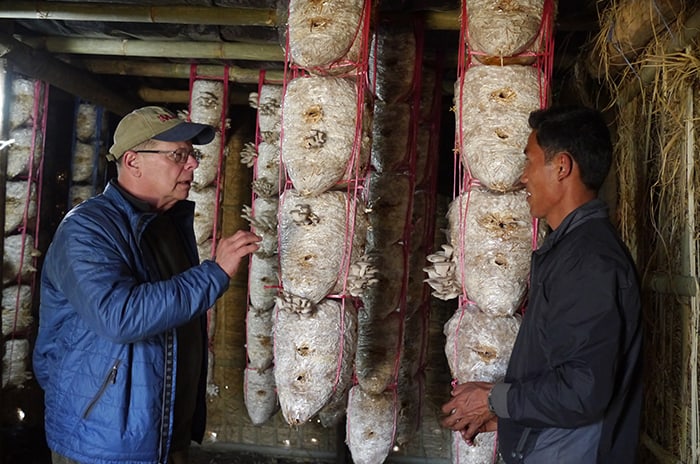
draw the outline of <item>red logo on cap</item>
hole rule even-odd
[[[165,122],[169,120],[175,119],[175,116],[170,114],[160,114],[159,116],[158,114],[158,119],[163,122]]]

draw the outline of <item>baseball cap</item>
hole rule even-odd
[[[125,152],[150,139],[173,142],[184,141],[191,141],[195,144],[200,145],[206,144],[212,141],[215,135],[215,129],[209,125],[184,121],[172,112],[164,108],[156,106],[148,106],[135,110],[123,117],[117,126],[113,138],[114,142],[109,151],[107,158],[112,161],[121,157]]]

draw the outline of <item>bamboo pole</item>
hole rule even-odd
[[[252,61],[284,61],[284,52],[280,46],[275,44],[254,44],[225,42],[181,41],[126,39],[122,40],[58,37],[53,36],[40,38],[21,37],[20,40],[26,44],[54,53],[100,55],[195,59],[251,60]]]
[[[107,3],[71,3],[15,1],[11,2],[5,1],[0,11],[0,18],[15,19],[70,20],[115,22],[154,23],[246,26],[273,26],[277,24],[276,10],[271,9],[185,6],[170,5],[166,6],[122,5]]]
[[[668,276],[660,274],[654,274],[644,287],[657,293],[688,297],[694,297],[698,296],[699,290],[698,280],[696,276],[680,275],[676,275]]]
[[[182,63],[155,63],[124,59],[113,60],[109,59],[85,59],[80,61],[81,65],[85,66],[91,73],[100,74],[129,75],[134,76],[183,79],[190,76],[191,65]],[[259,69],[246,69],[229,65],[229,81],[248,84],[257,84],[259,79]],[[209,76],[222,77],[225,68],[221,65],[198,65],[196,69],[197,75],[204,77]],[[265,76],[265,83],[283,83],[283,71],[268,70]]]
[[[44,81],[71,94],[75,95],[100,106],[119,115],[124,115],[142,104],[136,99],[132,100],[110,90],[95,80],[92,75],[69,65],[40,50],[35,50],[25,44],[19,42],[9,35],[0,31],[0,56],[8,60],[16,71],[27,76]]]
[[[234,26],[264,26],[275,27],[281,23],[274,9],[180,6],[162,6],[120,5],[105,3],[26,1],[6,1],[0,9],[0,18],[13,19],[56,20],[69,20],[115,22],[191,24]],[[427,28],[435,30],[460,30],[459,10],[424,12]]]
[[[693,88],[689,85],[686,89],[685,144],[686,159],[687,211],[688,221],[684,235],[685,243],[688,253],[683,255],[689,260],[683,266],[685,272],[697,279],[698,271],[698,246],[696,238],[696,209],[695,174],[695,122],[693,118],[694,112],[694,95]],[[698,422],[700,418],[698,398],[698,342],[700,323],[700,301],[697,295],[690,298],[690,325],[688,333],[689,357],[687,368],[690,372],[688,399],[690,403],[689,419],[690,425],[690,462],[698,462],[699,458],[700,431]]]

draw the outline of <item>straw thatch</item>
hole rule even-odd
[[[697,351],[700,310],[697,299],[698,253],[698,214],[700,204],[696,193],[700,187],[697,126],[700,119],[700,45],[685,22],[700,19],[700,11],[692,4],[681,2],[681,9],[669,16],[667,8],[678,2],[666,1],[651,6],[635,1],[613,2],[606,14],[604,27],[598,37],[594,60],[599,66],[617,109],[615,164],[619,196],[617,214],[619,228],[624,239],[630,246],[644,281],[645,351],[645,390],[641,462],[693,462],[700,459],[697,376],[700,368]],[[621,68],[620,53],[624,53],[628,61]],[[658,16],[664,11],[664,22],[660,24]],[[692,41],[681,45],[686,38]]]

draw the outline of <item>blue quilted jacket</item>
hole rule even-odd
[[[68,213],[59,226],[45,257],[41,278],[40,325],[33,356],[34,375],[45,392],[45,429],[49,448],[80,463],[115,464],[166,464],[170,444],[175,390],[177,341],[175,328],[198,316],[202,322],[202,330],[206,331],[204,315],[229,286],[229,277],[215,262],[207,260],[168,280],[158,281],[156,264],[141,251],[141,238],[145,227],[156,215],[136,210],[112,184],[103,193],[81,204]],[[196,245],[192,226],[194,203],[182,200],[168,211],[187,238],[187,251],[193,264],[198,263]],[[193,427],[193,440],[201,441],[205,423],[204,400],[206,375],[201,374],[198,405]],[[206,358],[201,365],[206,369]]]

